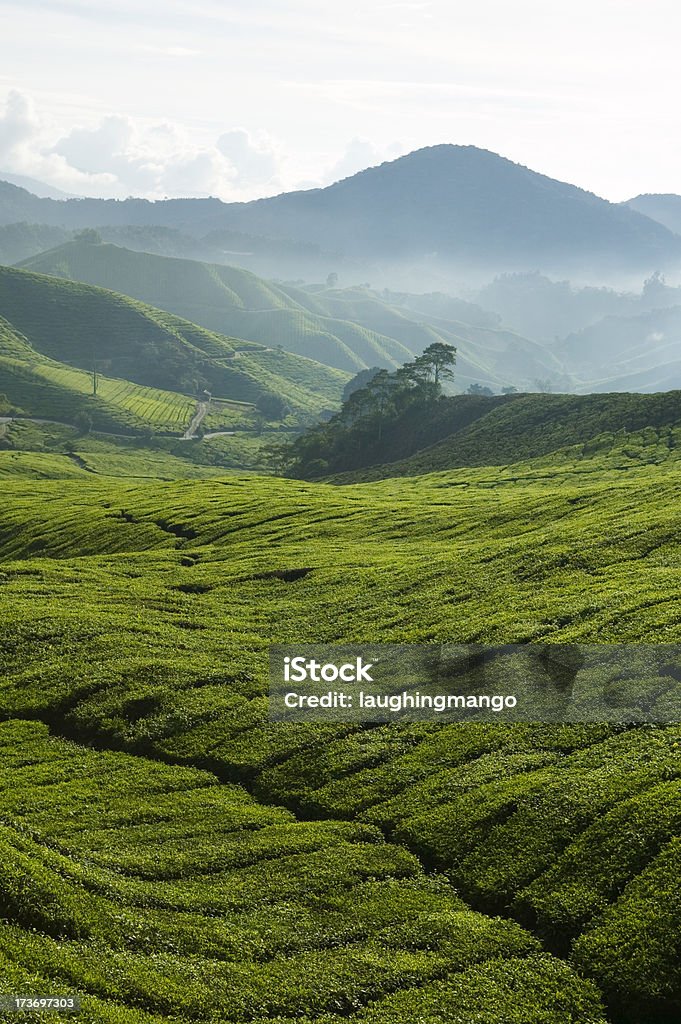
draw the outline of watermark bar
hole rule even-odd
[[[270,647],[270,717],[271,721],[372,723],[430,721],[585,723],[592,722],[668,724],[681,721],[681,644],[535,644],[494,646],[449,644],[433,645],[357,644],[276,646]]]
[[[6,994],[0,994],[0,1013],[32,1014],[46,1012],[71,1013],[79,1013],[81,1009],[80,997],[68,995]]]

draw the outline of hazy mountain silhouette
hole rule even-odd
[[[38,197],[62,200],[77,198],[76,194],[66,192],[40,180],[24,175],[19,175],[4,171],[0,171],[0,182],[8,183],[29,191],[29,192]]]
[[[671,231],[681,235],[681,196],[674,194],[642,194],[628,201],[623,205],[656,221]]]
[[[173,228],[194,236],[225,230],[321,246],[348,257],[387,264],[428,259],[433,265],[484,269],[655,270],[681,262],[681,237],[627,205],[610,203],[588,192],[537,173],[490,152],[470,146],[441,145],[422,149],[396,160],[363,171],[326,188],[290,193],[246,203],[227,204],[215,199],[183,199],[152,202],[136,198],[122,201],[87,199],[60,201],[39,198],[7,184],[0,185],[0,223],[26,221],[72,227],[112,224],[152,224]]]

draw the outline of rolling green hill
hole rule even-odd
[[[180,318],[106,290],[20,270],[0,267],[0,314],[27,341],[34,353],[89,372],[95,367],[105,376],[119,378],[149,387],[193,395],[207,387],[215,397],[253,403],[265,392],[281,395],[295,413],[314,412],[337,401],[347,375],[307,359],[283,352],[270,352],[257,345],[219,335]]]
[[[373,637],[386,642],[679,642],[678,450],[649,439],[649,457],[626,454],[472,469],[348,488],[248,476],[162,483],[107,479],[82,470],[79,480],[5,477],[0,495],[0,648],[4,669],[0,698],[0,877],[2,884],[0,955],[3,979],[18,991],[83,994],[85,1020],[146,1024],[178,1019],[264,1024],[403,1024],[474,1020],[480,1024],[671,1024],[681,1006],[678,824],[681,819],[681,734],[678,726],[407,724],[368,728],[339,724],[298,726],[269,722],[267,712],[268,646],[274,642],[349,642]]]
[[[161,257],[108,245],[76,240],[24,261],[24,269],[105,287],[169,311],[215,331],[271,347],[282,346],[287,350],[352,373],[367,366],[395,368],[437,340],[456,345],[459,352],[457,386],[462,388],[475,381],[499,387],[507,384],[526,385],[536,378],[564,379],[562,362],[548,348],[494,324],[468,323],[436,314],[424,307],[416,313],[365,287],[344,288],[295,287],[268,282],[240,268]],[[452,302],[453,311],[479,319],[481,310]]]
[[[196,404],[192,398],[172,391],[164,391],[98,375],[97,394],[93,395],[93,378],[91,373],[69,366],[36,352],[26,338],[16,332],[7,321],[0,319],[0,383],[7,398],[22,415],[68,423],[77,422],[79,417],[86,415],[97,429],[127,433],[151,429],[174,434],[182,433],[191,420]]]
[[[344,370],[353,371],[374,364],[396,366],[408,358],[414,349],[387,335],[360,325],[350,316],[333,316],[322,301],[316,301],[301,290],[293,292],[239,268],[161,257],[104,244],[96,245],[77,240],[27,260],[21,265],[25,269],[102,286],[175,313],[215,331],[268,346],[281,345],[289,351],[309,357]],[[420,341],[419,330],[412,324],[411,346],[418,347]],[[407,319],[395,317],[408,327]]]
[[[366,461],[364,467],[341,475],[338,479],[346,482],[418,475],[455,468],[511,464],[519,460],[546,457],[569,448],[573,458],[618,443],[635,451],[639,448],[641,432],[656,438],[665,450],[675,447],[674,432],[681,428],[681,390],[648,395],[620,393],[584,395],[515,395],[496,397],[459,396],[442,400],[437,404],[429,423],[424,416],[419,432],[408,422],[402,431],[398,425],[386,442],[375,450],[373,466]],[[441,439],[429,444],[429,434],[433,441],[439,432]],[[349,455],[350,460],[358,461],[359,455]]]

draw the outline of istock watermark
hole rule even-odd
[[[373,677],[369,674],[372,664],[364,664],[361,656],[356,658],[351,662],[340,664],[333,662],[322,663],[314,659],[307,659],[302,656],[284,656],[284,682],[291,682],[319,681],[332,682],[339,680],[343,682],[362,682],[373,683]]]
[[[302,645],[274,646],[270,649],[270,719],[279,722],[327,721],[368,723],[424,720],[487,722],[596,722],[665,724],[681,720],[681,644],[535,644],[494,646],[449,644],[435,645],[394,644]]]

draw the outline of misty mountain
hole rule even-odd
[[[506,385],[525,386],[540,377],[566,383],[560,363],[548,348],[503,328],[497,319],[475,305],[444,296],[409,296],[404,294],[380,293],[364,287],[344,288],[317,286],[295,287],[264,280],[241,268],[162,257],[79,238],[21,263],[24,269],[107,288],[176,314],[210,330],[275,349],[279,347],[352,374],[370,365],[394,369],[438,340],[458,348],[456,389],[478,382],[496,388]]]
[[[344,258],[367,261],[384,270],[401,262],[418,262],[435,273],[522,269],[614,272],[628,270],[654,271],[681,262],[681,239],[659,223],[625,205],[609,203],[591,193],[540,174],[490,152],[470,146],[441,145],[422,149],[393,161],[363,171],[326,188],[290,193],[246,203],[224,203],[217,199],[180,199],[152,202],[140,199],[114,200],[81,199],[61,201],[41,199],[11,185],[0,183],[0,224],[26,221],[73,228],[102,225],[154,225],[172,228],[198,238],[221,230],[318,247]]]
[[[681,234],[681,196],[673,194],[643,194],[628,201],[623,205],[650,218],[675,233]]]
[[[230,218],[237,229],[324,243],[348,255],[393,261],[401,259],[427,258],[439,263],[481,268],[555,266],[580,268],[652,266],[680,259],[681,240],[644,216],[565,183],[548,178],[490,152],[471,147],[441,145],[423,149],[389,163],[366,170],[327,188],[290,194],[230,208]]]
[[[524,335],[551,344],[557,340],[598,322],[608,316],[627,317],[681,304],[681,288],[667,285],[662,275],[654,274],[647,278],[638,292],[620,292],[604,287],[575,287],[568,280],[556,281],[536,272],[500,275],[476,293],[476,300],[487,310],[494,311],[505,324]]]
[[[0,182],[12,184],[28,191],[38,197],[60,200],[79,198],[72,193],[68,193],[44,182],[26,175],[18,175],[3,171],[0,171]]]
[[[668,308],[652,310],[633,317],[610,316],[565,338],[555,349],[557,355],[573,371],[577,370],[583,383],[577,389],[582,392],[623,391],[655,392],[681,388],[681,305]]]

